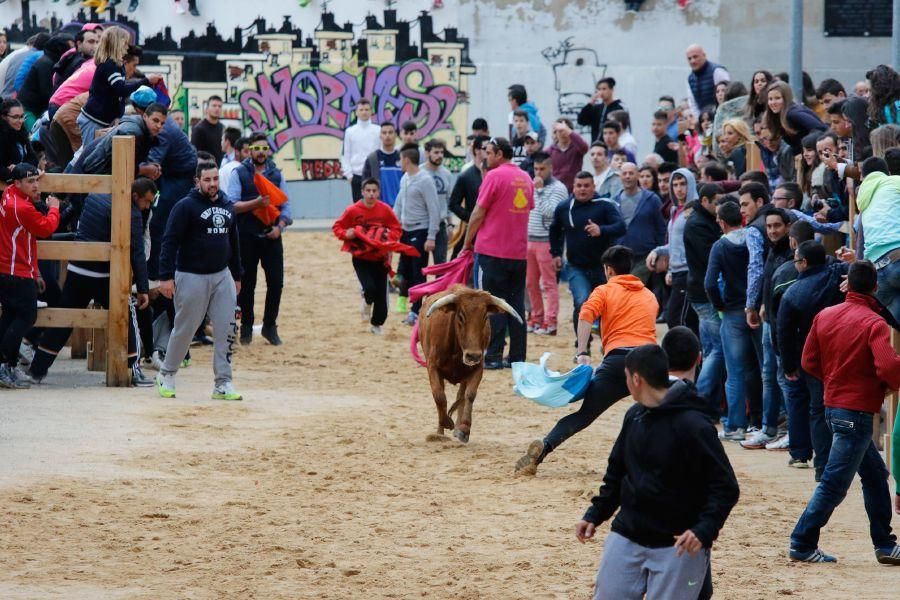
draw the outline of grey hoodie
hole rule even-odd
[[[670,187],[672,179],[676,174],[684,177],[689,185],[684,209],[679,212],[677,206],[673,206],[671,215],[667,225],[668,233],[668,243],[656,249],[657,255],[669,255],[669,273],[687,272],[688,268],[684,240],[684,231],[687,219],[694,208],[694,204],[698,199],[696,183],[693,175],[688,169],[679,168],[670,175]]]
[[[446,207],[442,207],[440,202],[432,175],[421,168],[415,175],[404,174],[400,181],[399,191],[394,205],[394,209],[404,231],[413,231],[428,228],[427,240],[434,240],[439,230],[441,219]]]

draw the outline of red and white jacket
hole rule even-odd
[[[60,218],[58,209],[52,207],[46,216],[36,209],[32,201],[19,190],[13,183],[4,190],[0,204],[0,273],[25,278],[35,279],[40,276],[38,268],[37,239],[49,237],[56,230]]]

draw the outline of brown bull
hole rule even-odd
[[[430,384],[438,414],[437,436],[443,436],[445,429],[452,429],[455,437],[464,443],[468,441],[471,427],[473,403],[483,374],[483,358],[490,339],[491,329],[488,317],[492,314],[506,311],[522,323],[521,317],[508,303],[484,291],[474,290],[457,284],[449,290],[430,296],[422,306],[419,335],[428,370]],[[448,412],[444,383],[458,384],[457,398]],[[455,410],[457,419],[456,427],[450,416]]]

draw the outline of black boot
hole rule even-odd
[[[242,323],[240,330],[240,345],[248,345],[252,343],[253,334],[252,325],[243,325]]]
[[[278,346],[282,345],[282,341],[278,335],[277,326],[275,325],[268,326],[264,325],[261,330],[261,334],[271,345]]]

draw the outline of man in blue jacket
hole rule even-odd
[[[655,247],[665,245],[666,235],[666,223],[661,212],[662,201],[655,193],[640,188],[638,180],[638,167],[633,163],[624,163],[620,169],[620,176],[623,190],[613,198],[626,225],[626,232],[612,243],[619,245],[623,245],[631,249],[634,255],[634,260],[632,273],[641,279],[645,286],[650,287],[651,274],[646,265],[646,257]]]
[[[572,196],[557,205],[550,229],[550,252],[557,270],[562,269],[562,254],[565,246],[569,277],[568,281],[574,304],[573,321],[577,332],[578,315],[582,305],[589,297],[594,288],[606,282],[601,256],[612,245],[613,241],[625,233],[625,224],[615,204],[607,199],[602,199],[596,196],[593,176],[588,171],[582,171],[575,176]]]
[[[283,175],[270,158],[271,150],[265,133],[255,133],[250,138],[251,157],[235,169],[225,191],[228,199],[234,202],[240,236],[241,259],[244,275],[243,285],[238,299],[241,310],[240,343],[244,345],[251,343],[254,320],[254,300],[258,265],[262,265],[266,280],[266,293],[262,332],[262,336],[273,345],[281,345],[276,322],[280,306],[284,274],[282,235],[284,229],[293,222],[289,200],[279,207],[279,215],[273,223],[264,223],[251,212],[265,201],[254,183],[254,175],[258,173],[285,191]]]
[[[92,300],[100,306],[109,307],[109,262],[72,261],[68,265],[59,308],[86,308]],[[147,211],[157,192],[155,184],[147,178],[141,177],[134,180],[131,190],[131,266],[137,290],[137,309],[142,310],[149,305],[149,286],[144,245],[142,211]],[[111,234],[112,202],[110,194],[92,194],[86,197],[75,237],[76,241],[95,242],[110,242]],[[47,328],[35,344],[36,351],[28,372],[31,382],[38,383],[43,380],[71,333],[71,328]],[[137,331],[137,319],[134,302],[130,302],[130,311],[128,343],[128,362],[132,370],[132,385],[147,387],[154,385],[152,380],[144,376],[137,361],[140,351],[140,337]]]
[[[161,251],[159,292],[164,296],[175,300],[175,320],[167,347],[164,362],[156,381],[158,393],[165,398],[175,398],[175,376],[199,325],[208,314],[214,330],[213,361],[215,380],[212,400],[241,400],[242,396],[233,388],[231,359],[235,333],[235,305],[241,285],[242,268],[235,207],[219,190],[218,165],[207,161],[197,166],[197,186],[172,209],[165,232]]]

